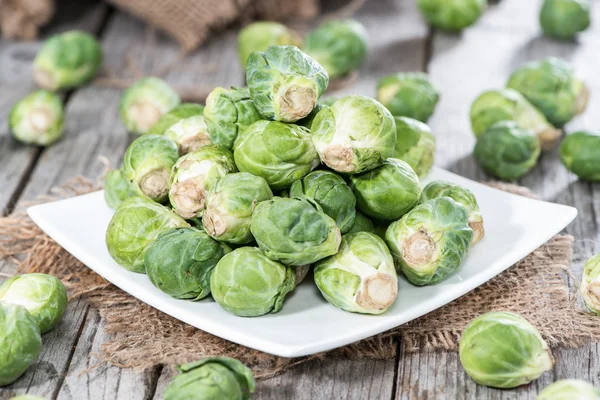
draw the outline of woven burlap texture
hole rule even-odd
[[[99,356],[103,360],[121,367],[144,369],[160,364],[173,365],[208,356],[223,355],[237,358],[252,367],[259,378],[271,376],[291,367],[315,358],[339,357],[354,358],[379,358],[394,357],[397,347],[396,340],[400,339],[407,350],[455,350],[462,331],[472,319],[488,311],[511,311],[521,314],[537,327],[550,345],[572,347],[600,339],[600,325],[596,318],[577,308],[574,282],[570,281],[569,268],[572,252],[573,237],[564,235],[556,236],[524,259],[495,278],[455,301],[425,316],[387,332],[333,351],[308,357],[289,359],[273,356],[235,344],[192,327],[154,309],[110,284],[82,264],[47,236],[22,212],[17,212],[0,220],[0,259],[6,259],[19,264],[18,272],[43,272],[59,276],[68,287],[71,298],[82,295],[99,311],[110,339],[102,345]],[[53,193],[53,198],[63,198],[96,190],[97,186],[87,179],[78,178]],[[514,185],[494,184],[498,188],[523,195],[531,195],[526,189]],[[377,317],[365,316],[366,324],[368,319]]]

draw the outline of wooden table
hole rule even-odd
[[[374,96],[377,77],[398,71],[426,70],[443,95],[430,124],[438,140],[437,165],[475,180],[487,179],[471,156],[474,139],[469,127],[468,112],[471,101],[484,89],[503,86],[511,70],[525,61],[555,55],[569,59],[586,79],[593,93],[588,112],[568,126],[569,131],[580,128],[600,130],[600,6],[595,13],[596,28],[581,36],[579,43],[559,43],[541,37],[537,21],[538,0],[504,0],[492,6],[478,24],[461,35],[451,35],[430,31],[422,21],[412,0],[370,0],[355,17],[366,25],[370,34],[370,56],[362,69],[359,82],[335,94],[357,93]],[[34,88],[31,76],[31,64],[41,42],[25,43],[0,40],[0,204],[7,214],[24,202],[35,198],[76,175],[98,178],[104,168],[97,158],[104,155],[116,166],[132,137],[127,135],[118,117],[119,90],[89,85],[66,96],[66,137],[54,146],[42,149],[20,145],[10,138],[7,129],[8,112],[13,103]],[[556,367],[531,385],[514,390],[501,391],[478,386],[464,373],[456,353],[438,352],[407,353],[398,342],[398,356],[385,360],[329,360],[305,364],[282,375],[259,383],[255,399],[387,399],[391,398],[412,399],[533,399],[538,391],[557,379],[580,378],[600,386],[600,346],[596,344],[576,349],[555,349]],[[160,367],[142,373],[110,366],[98,368],[87,374],[79,374],[98,362],[94,355],[105,339],[102,320],[82,299],[70,303],[62,325],[44,337],[44,346],[38,361],[14,384],[0,391],[1,400],[25,392],[53,399],[159,399],[171,375]],[[177,54],[179,48],[171,40],[149,29],[141,22],[103,4],[70,0],[42,37],[72,28],[88,29],[99,37],[105,51],[105,67],[119,76],[127,77],[127,58],[133,59],[143,74],[155,74]],[[543,155],[537,169],[519,182],[530,188],[543,199],[577,207],[580,217],[565,230],[576,237],[574,264],[579,272],[583,262],[600,248],[600,185],[580,182],[563,167],[555,151]],[[212,40],[169,72],[165,78],[174,85],[243,85],[242,74],[235,52],[236,30],[231,30]],[[0,264],[0,271],[7,275],[13,272],[12,266]]]

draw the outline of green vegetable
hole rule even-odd
[[[589,383],[585,381],[574,379],[563,379],[565,380],[560,380],[553,383],[542,390],[537,397],[536,400],[600,400],[600,390]]]
[[[431,82],[427,74],[417,72],[413,73],[400,73],[387,76],[380,79],[377,85],[377,100],[383,104],[394,116],[404,116],[426,122],[432,115],[439,99],[439,93],[437,89]]]
[[[251,317],[264,315],[268,313],[276,313],[281,309],[286,295],[295,288],[295,273],[293,269],[270,259],[256,247],[241,247],[226,255],[219,261],[211,276],[210,285],[213,298],[223,309],[237,316]]]
[[[374,234],[366,232],[361,232],[353,234],[344,235],[338,253],[316,263],[314,272],[315,282],[323,295],[329,303],[346,311],[369,314],[380,314],[386,311],[396,299],[398,290],[398,280],[392,257],[384,241]]]
[[[205,146],[213,144],[210,136],[205,118],[201,115],[197,115],[188,118],[182,119],[171,126],[163,135],[176,143],[179,149],[179,153],[182,155],[195,151]]]
[[[592,181],[600,181],[600,134],[588,131],[580,131],[571,134],[566,137],[561,145],[560,152],[561,161],[568,169],[582,179]]]
[[[417,4],[422,14],[429,24],[436,28],[450,32],[460,31],[474,24],[479,19],[486,9],[487,4],[486,0],[417,0]]]
[[[371,170],[383,164],[384,160],[391,156],[396,140],[396,129],[392,115],[377,101],[367,97],[358,95],[353,95],[339,99],[330,107],[324,106],[312,122],[311,132],[315,146],[323,163],[337,172],[355,174]]]
[[[590,12],[591,4],[590,0],[545,0],[540,11],[539,19],[541,27],[545,35],[551,37],[559,39],[573,39],[578,33],[586,30],[590,25]]]
[[[392,157],[407,162],[419,177],[426,175],[432,168],[434,161],[436,145],[435,138],[431,133],[430,128],[425,124],[417,120],[406,117],[395,117],[397,137],[396,144]]]
[[[64,132],[64,114],[62,102],[59,96],[47,90],[39,90],[31,93],[16,103],[12,108],[9,117],[9,123],[11,132],[14,138],[24,143],[45,146],[52,144],[61,138]]]
[[[399,220],[392,223],[388,228],[385,235],[386,241],[398,266],[410,282],[418,286],[437,283],[458,269],[466,255],[474,233],[468,225],[468,214],[463,206],[448,197],[439,197],[418,205]]]
[[[53,276],[40,273],[31,273],[33,274],[17,275],[4,282],[0,287],[0,302],[16,304],[25,307],[32,317],[36,320],[41,332],[45,333],[51,330],[59,323],[63,316],[67,306],[68,300],[66,289],[60,280]]]
[[[125,90],[122,96],[120,106],[120,113],[121,119],[126,129],[131,132],[137,134],[143,134],[148,132],[159,120],[161,116],[176,107],[180,102],[179,96],[175,90],[164,81],[157,77],[146,77],[139,80]]]
[[[533,131],[520,128],[515,122],[500,122],[495,124],[487,131],[478,138],[474,151],[474,155],[477,161],[484,170],[489,174],[500,179],[509,181],[518,179],[526,174],[536,165],[540,152],[540,143]]]
[[[248,400],[255,389],[255,381],[251,370],[236,359],[223,357],[207,358],[194,362],[178,366],[180,374],[174,377],[167,387],[163,396],[164,400],[191,400],[195,399],[210,400]]]
[[[98,41],[90,33],[79,31],[68,31],[52,36],[46,40],[35,58],[33,68],[35,80],[40,87],[53,91],[76,88],[88,82],[94,78],[102,63],[102,49]]]
[[[250,126],[237,140],[234,152],[235,163],[241,171],[263,177],[269,184],[273,190],[279,190],[289,188],[293,182],[304,177],[319,164],[319,158],[311,140],[310,131],[300,126],[271,121],[258,121]]]
[[[145,273],[144,258],[149,245],[162,233],[171,228],[190,226],[182,218],[164,206],[142,197],[133,197],[123,201],[118,207],[109,224],[106,234],[106,243],[109,253],[116,262],[130,271]]]
[[[330,255],[337,253],[341,238],[340,230],[333,219],[322,212],[320,206],[307,198],[282,198],[276,197],[272,200],[261,202],[255,208],[251,224],[251,231],[259,246],[269,258],[287,265],[298,266],[311,264]]]
[[[408,164],[400,160],[390,158],[385,161],[383,165],[371,171],[358,175],[351,175],[350,180],[350,185],[357,199],[358,210],[369,217],[386,220],[397,220],[409,211],[418,203],[421,192],[419,180],[416,174]]]
[[[261,52],[266,51],[269,46],[290,45],[300,47],[302,43],[302,39],[297,33],[284,25],[276,22],[264,21],[260,21],[249,24],[239,32],[237,43],[237,48],[240,63],[245,69],[249,55],[254,52]]]
[[[203,115],[204,106],[194,103],[182,103],[161,115],[158,121],[148,130],[147,134],[155,134],[162,135],[173,125],[183,119],[195,116]]]
[[[329,79],[326,71],[313,59],[294,46],[271,46],[264,52],[255,52],[249,55],[246,71],[246,79],[254,105],[260,114],[266,119],[287,122],[295,122],[305,117],[315,108],[318,99],[327,89]]]
[[[122,201],[130,197],[137,195],[135,188],[131,184],[123,175],[122,170],[118,169],[116,170],[112,170],[107,173],[105,177],[104,193],[105,201],[111,208],[116,209]]]
[[[586,261],[584,268],[580,290],[585,303],[588,309],[595,314],[600,315],[600,253]]]
[[[29,395],[21,395],[19,396],[13,397],[9,400],[45,400],[45,398],[39,396]]]
[[[481,385],[499,388],[513,388],[531,382],[553,367],[554,360],[548,346],[539,333],[528,321],[516,314],[505,312],[490,312],[473,320],[464,331],[459,344],[459,353],[461,362],[465,370],[474,381]]]
[[[374,233],[374,227],[373,222],[362,214],[357,211],[355,216],[354,223],[346,233],[347,234],[362,232],[367,232]]]
[[[290,189],[290,197],[297,197],[306,196],[312,199],[322,207],[323,212],[335,220],[342,233],[346,233],[352,226],[356,215],[356,199],[350,188],[341,177],[332,172],[319,170],[312,172],[302,179],[295,182]]]

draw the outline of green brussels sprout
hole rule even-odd
[[[163,80],[157,77],[146,77],[139,80],[125,90],[122,96],[120,104],[120,113],[121,119],[126,129],[130,132],[137,134],[144,134],[148,132],[150,128],[158,122],[161,116],[180,104],[180,98],[177,92]]]
[[[555,382],[543,389],[536,398],[536,400],[600,400],[600,390],[596,388],[586,381],[574,379],[563,379]]]
[[[586,30],[590,25],[590,12],[591,4],[590,0],[545,0],[541,8],[539,17],[541,28],[545,35],[551,37],[559,39],[573,39],[578,33]]]
[[[428,201],[417,206],[406,214],[399,220],[392,223],[388,228],[385,235],[386,241],[397,264],[408,280],[415,285],[425,285],[437,283],[458,269],[467,253],[474,233],[468,225],[468,215],[466,209],[460,204],[448,197],[440,197]]]
[[[383,165],[371,171],[358,175],[351,175],[350,180],[350,186],[357,199],[358,210],[369,217],[385,220],[397,220],[409,211],[418,203],[421,191],[418,177],[409,165],[403,161],[389,157]]]
[[[468,225],[473,231],[472,245],[476,243],[482,239],[484,235],[484,230],[483,219],[479,209],[479,206],[475,197],[471,191],[465,188],[453,183],[442,181],[433,181],[424,188],[420,199],[420,203],[424,203],[432,199],[442,197],[449,197],[463,206],[466,210],[468,214]]]
[[[196,151],[202,147],[213,144],[205,118],[201,115],[197,115],[188,118],[182,119],[169,127],[164,134],[165,137],[170,139],[177,144],[180,154],[184,155],[190,152]]]
[[[436,144],[435,138],[431,133],[430,128],[424,123],[414,119],[405,117],[395,117],[397,137],[396,144],[392,157],[407,162],[419,177],[425,176],[431,169],[434,163]]]
[[[356,199],[350,188],[346,183],[344,179],[332,172],[319,170],[312,172],[302,179],[295,182],[290,189],[290,197],[299,197],[306,196],[312,199],[322,207],[323,212],[335,220],[342,234],[347,232],[353,225],[356,214]]]
[[[271,121],[258,121],[250,126],[237,140],[234,152],[235,162],[240,171],[247,172],[263,177],[274,190],[288,189],[293,182],[304,177],[319,164],[319,158],[311,139],[310,133],[307,129],[294,125]]]
[[[465,370],[474,381],[481,385],[498,388],[513,388],[531,382],[553,367],[554,360],[548,346],[539,333],[529,322],[519,315],[507,312],[491,312],[482,315],[473,320],[464,331],[460,340],[459,347],[460,360]]]
[[[582,280],[580,290],[585,303],[588,309],[595,314],[600,315],[600,253],[587,261],[584,267]]]
[[[514,121],[521,127],[535,132],[543,149],[550,150],[554,148],[560,139],[562,132],[550,124],[542,113],[518,92],[512,89],[503,89],[499,90],[490,90],[483,93],[474,101],[471,107],[470,114],[471,123],[473,131],[478,138],[493,125],[498,122],[505,121]]]
[[[215,301],[225,310],[237,316],[249,317],[260,316],[269,313],[276,313],[281,309],[286,295],[296,287],[294,268],[286,266],[269,258],[256,247],[241,247],[226,255],[220,260],[212,273],[210,280],[211,293]]]
[[[325,106],[317,115],[312,124],[311,131],[314,144],[322,161],[330,168],[338,172],[355,174],[371,170],[383,164],[384,160],[391,156],[396,142],[396,129],[394,119],[387,109],[375,100],[361,95],[353,95],[339,99],[330,107]]]
[[[260,114],[266,119],[292,123],[305,117],[315,108],[318,99],[327,89],[329,79],[326,71],[313,59],[294,46],[271,46],[264,52],[255,52],[249,55],[246,71],[246,79],[254,105]]]
[[[181,103],[167,112],[161,115],[157,122],[153,125],[150,128],[147,132],[149,134],[155,134],[162,135],[173,125],[181,120],[195,116],[203,115],[204,107],[203,105],[194,103]]]
[[[0,301],[0,386],[5,386],[12,383],[27,370],[27,369],[35,360],[41,352],[42,342],[39,326],[35,318],[23,306]]]
[[[303,49],[306,53],[319,63],[328,73],[330,78],[338,78],[360,68],[367,55],[367,32],[364,26],[357,21],[351,20],[332,20],[322,24],[307,35]]]
[[[175,212],[187,219],[202,217],[205,207],[205,202],[207,194],[217,181],[228,174],[237,171],[231,152],[223,147],[213,145],[203,147],[196,151],[185,155],[178,160],[172,170],[170,180],[169,200]]]
[[[351,312],[370,314],[380,314],[386,311],[396,299],[398,291],[398,280],[392,257],[384,241],[373,233],[362,232],[344,235],[338,253],[315,264],[314,275],[315,283],[327,301],[336,307]]]
[[[106,234],[106,243],[110,256],[119,264],[132,272],[145,273],[144,258],[149,245],[163,232],[171,228],[190,226],[181,217],[167,208],[149,199],[142,197],[132,197],[123,201],[118,207],[109,224]]]
[[[571,134],[566,137],[561,145],[560,152],[561,160],[565,167],[582,179],[592,181],[600,181],[600,134],[588,131],[580,131]]]
[[[335,220],[323,213],[317,203],[307,198],[276,198],[259,203],[255,208],[251,223],[251,231],[259,247],[269,258],[287,265],[298,266],[311,264],[330,255],[337,253],[341,239],[340,230],[337,226]]]
[[[474,24],[479,19],[486,9],[487,4],[487,0],[418,0],[417,4],[422,14],[429,24],[436,28],[447,31],[454,32],[460,31]]]
[[[39,90],[31,93],[16,103],[12,108],[9,117],[9,123],[11,132],[14,138],[24,143],[45,146],[52,144],[61,138],[64,132],[64,114],[62,101],[58,95],[46,90]]]
[[[536,164],[540,154],[540,144],[534,132],[530,130],[521,128],[514,122],[505,121],[494,124],[491,128],[478,138],[474,151],[474,156],[481,167],[489,174],[500,179],[508,181],[516,180],[529,172]]]
[[[63,316],[67,306],[68,300],[66,289],[60,280],[53,276],[40,273],[31,273],[33,274],[18,275],[14,276],[3,283],[0,287],[0,302],[16,304],[23,306],[37,322],[40,328],[41,333],[45,333],[51,330],[59,323]]]
[[[377,100],[383,104],[394,116],[403,116],[419,120],[426,123],[435,110],[439,97],[439,93],[437,89],[431,82],[427,74],[419,72],[413,73],[400,73],[387,76],[380,79],[377,85]]]
[[[346,233],[347,234],[362,232],[367,232],[374,233],[374,226],[373,222],[362,214],[358,212],[356,212],[354,223]]]
[[[212,141],[231,150],[239,133],[255,122],[262,119],[255,107],[247,88],[238,88],[234,87],[228,89],[217,87],[207,97],[204,115]]]
[[[39,396],[29,395],[25,394],[27,395],[22,395],[14,397],[13,397],[9,400],[45,400],[45,398]]]
[[[52,91],[76,88],[88,82],[94,78],[102,63],[102,49],[98,41],[90,33],[79,31],[69,31],[54,35],[44,42],[34,61],[33,70],[36,83],[41,87]]]
[[[255,381],[251,370],[236,359],[223,357],[207,358],[194,362],[178,366],[180,374],[174,377],[167,387],[163,395],[164,400],[189,400],[193,399],[212,400],[249,400],[251,395],[255,390]]]
[[[104,194],[105,200],[109,207],[116,209],[121,202],[126,199],[138,195],[135,189],[131,184],[124,176],[120,169],[108,171],[105,177]]]
[[[214,239],[234,244],[250,244],[254,239],[250,231],[250,225],[254,209],[259,202],[273,199],[273,194],[267,182],[261,177],[244,172],[226,175],[213,186],[206,199],[206,208],[203,218],[203,226],[207,233]]]
[[[507,87],[519,92],[545,115],[549,122],[557,126],[561,126],[572,120],[575,116],[584,112],[587,107],[590,93],[584,82],[575,76],[573,67],[564,60],[556,58],[549,58],[540,61],[527,63],[518,69],[510,76]]]
[[[145,135],[138,138],[131,143],[127,149],[124,156],[122,170],[123,177],[129,181],[131,185],[138,194],[145,196],[157,202],[163,202],[167,199],[169,190],[169,181],[171,170],[179,158],[179,152],[176,143],[169,139],[158,135]]]
[[[254,52],[261,52],[266,51],[269,46],[290,45],[300,47],[302,43],[302,38],[294,31],[282,24],[276,22],[264,21],[260,21],[249,24],[239,32],[237,43],[237,48],[240,64],[245,68],[250,54]]]
[[[173,298],[181,299],[198,300],[207,296],[210,292],[210,275],[219,260],[230,251],[228,247],[213,240],[203,231],[193,228],[174,228],[160,234],[154,243],[150,244],[146,253],[144,261],[146,273],[153,284],[159,289]]]

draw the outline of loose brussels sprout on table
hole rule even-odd
[[[586,30],[590,25],[590,16],[591,0],[545,0],[540,11],[539,19],[544,35],[559,39],[573,39],[578,33]]]
[[[319,98],[327,88],[329,80],[327,72],[313,59],[294,46],[271,46],[264,52],[254,52],[249,56],[246,71],[246,79],[254,105],[260,114],[266,119],[287,122],[295,122],[307,116],[315,107]]]
[[[485,10],[487,5],[487,0],[417,0],[417,5],[425,18],[433,27],[448,31],[460,31],[474,24],[481,16]]]
[[[111,170],[106,174],[104,188],[104,195],[106,203],[115,210],[121,202],[126,199],[137,195],[137,192],[131,183],[124,176],[121,170],[117,169],[118,170]]]
[[[68,31],[63,33],[54,35],[44,42],[34,61],[34,77],[38,85],[42,88],[55,91],[79,87],[94,78],[102,63],[102,49],[98,41],[90,33],[79,31]]]
[[[28,95],[16,103],[12,108],[9,117],[9,123],[12,135],[16,139],[24,143],[45,146],[52,144],[62,137],[64,130],[64,114],[62,101],[58,95],[46,90],[38,90]]]
[[[202,147],[213,144],[205,118],[201,115],[197,115],[180,120],[172,125],[165,131],[164,136],[177,144],[180,154],[184,155],[190,152],[196,151]]]
[[[157,122],[148,130],[147,134],[153,134],[162,135],[173,125],[183,119],[186,119],[195,116],[199,116],[203,115],[204,107],[203,105],[194,103],[181,103],[167,112],[161,115]]]
[[[63,316],[67,306],[68,300],[66,289],[60,280],[53,276],[40,273],[31,273],[33,274],[17,275],[4,282],[0,287],[0,302],[16,304],[23,306],[37,322],[42,334],[51,330],[59,323]]]
[[[383,104],[394,116],[404,116],[426,122],[432,115],[439,99],[439,93],[435,86],[430,82],[428,75],[420,72],[412,73],[400,73],[387,76],[380,79],[377,85],[377,100]]]
[[[515,122],[500,122],[495,124],[482,135],[478,139],[474,151],[474,156],[481,167],[489,174],[500,179],[508,181],[515,180],[525,175],[536,165],[540,152],[540,144],[538,139],[533,131],[520,128]]]
[[[600,181],[600,134],[594,132],[584,131],[580,131],[571,134],[566,137],[561,145],[560,152],[561,161],[568,169],[582,179],[592,181]]]
[[[276,22],[266,21],[258,21],[250,24],[240,31],[237,41],[237,48],[239,60],[241,65],[246,69],[247,60],[251,53],[256,52],[261,52],[266,51],[268,47],[272,46],[289,45],[300,47],[302,43],[302,39],[296,32],[282,24]]]
[[[376,235],[366,232],[361,232],[343,236],[340,248],[338,253],[316,263],[314,272],[315,282],[323,295],[329,303],[346,311],[369,314],[379,314],[385,312],[393,303],[397,297],[398,287],[398,282],[393,260],[384,241]]]
[[[387,109],[378,102],[370,98],[359,95],[354,95],[340,98],[330,107],[324,106],[313,121],[311,129],[312,139],[322,161],[330,168],[338,172],[355,174],[371,170],[383,164],[386,159],[391,156],[396,140],[396,129],[394,119]]]
[[[600,253],[587,261],[584,267],[583,275],[580,290],[585,303],[588,309],[594,313],[600,316]]]
[[[224,256],[218,263],[211,275],[210,282],[210,287],[213,298],[223,309],[237,316],[254,317],[277,312],[281,309],[286,295],[296,287],[294,268],[286,266],[269,258],[260,249],[253,247],[241,247]]]
[[[388,227],[385,235],[386,241],[399,268],[410,282],[419,286],[437,283],[458,269],[466,255],[473,237],[473,232],[468,224],[468,215],[466,209],[460,204],[448,197],[440,197],[428,201],[417,206]]]
[[[356,212],[354,223],[346,233],[346,234],[362,232],[367,232],[374,233],[374,226],[373,222],[362,214],[358,212]]]
[[[460,360],[465,370],[474,381],[481,385],[499,388],[513,388],[530,382],[540,377],[543,373],[552,369],[554,360],[548,346],[539,333],[527,320],[516,314],[505,312],[491,312],[474,319],[463,332],[459,345]]]
[[[395,117],[397,137],[396,144],[392,157],[407,162],[419,177],[425,176],[432,168],[434,161],[436,145],[435,138],[431,133],[430,128],[425,124],[417,120],[406,117]]]
[[[571,379],[563,379],[555,382],[543,389],[536,398],[536,400],[600,400],[600,389],[596,388],[591,384],[583,380]]]

